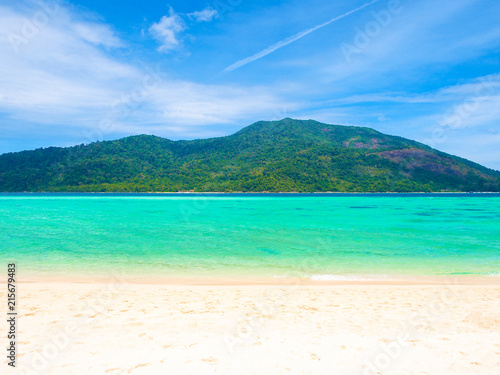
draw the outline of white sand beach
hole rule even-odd
[[[107,374],[114,375],[135,374],[432,374],[497,375],[500,365],[500,285],[227,285],[183,285],[139,284],[115,280],[105,284],[65,282],[18,283],[19,307],[18,327],[19,333],[17,369],[9,368],[3,358],[2,374]],[[2,290],[0,298],[7,298]]]

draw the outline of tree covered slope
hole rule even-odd
[[[278,191],[406,192],[427,191],[500,191],[500,173],[464,159],[435,150],[420,143],[399,137],[386,135],[369,128],[329,125],[310,120],[286,120],[255,123],[230,136],[188,141],[173,141],[154,136],[143,135],[65,148],[54,147],[0,155],[0,191],[8,192],[73,191],[151,192],[156,191],[243,191],[247,192]]]

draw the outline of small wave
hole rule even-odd
[[[372,281],[383,280],[391,277],[387,275],[365,275],[361,276],[353,275],[346,275],[324,274],[317,274],[315,275],[306,276],[280,275],[274,275],[274,278],[307,278],[313,281]]]
[[[500,272],[489,272],[491,273],[487,273],[486,276],[491,277],[500,277]]]
[[[359,281],[374,281],[382,279],[386,279],[389,277],[386,275],[372,275],[364,276],[344,275],[322,274],[313,275],[309,278],[314,281],[343,281],[345,280],[350,281],[354,280]]]

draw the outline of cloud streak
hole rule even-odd
[[[329,20],[321,24],[311,28],[305,30],[283,40],[278,42],[259,52],[251,56],[244,59],[240,60],[224,69],[224,72],[228,72],[233,71],[270,54],[277,50],[290,44],[298,40],[319,29],[326,27],[332,23],[337,21],[361,10],[379,1],[380,0],[373,0],[367,3],[366,3],[361,6]]]

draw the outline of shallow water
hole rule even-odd
[[[1,194],[0,199],[0,263],[17,262],[18,273],[51,276],[105,276],[117,271],[136,276],[152,277],[201,276],[225,276],[229,275],[275,277],[297,276],[310,277],[316,280],[366,276],[370,277],[436,275],[500,275],[500,194],[330,194],[222,194],[218,195],[120,194]]]

